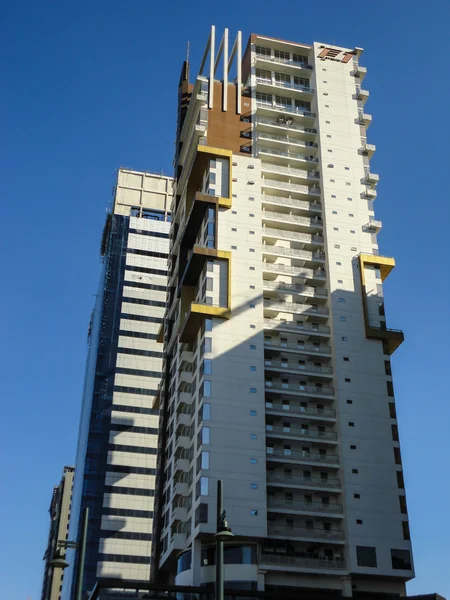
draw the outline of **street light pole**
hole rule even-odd
[[[224,600],[224,552],[223,541],[216,533],[216,563],[215,600]],[[222,522],[223,502],[223,480],[217,480],[217,520],[216,529],[217,533],[220,531]]]
[[[224,600],[224,541],[233,538],[234,536],[226,521],[226,512],[223,508],[223,480],[217,480],[217,515],[216,532],[215,536],[216,540],[216,562],[215,571],[216,575],[215,584],[215,600]]]

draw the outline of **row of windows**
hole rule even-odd
[[[138,298],[127,297],[123,297],[122,302],[130,303],[149,306],[163,307],[163,309],[166,305],[165,301],[160,301],[150,300]]]
[[[111,493],[127,495],[134,495],[139,496],[154,497],[154,490],[150,489],[136,488],[124,487],[116,486],[112,486],[106,485],[108,486],[104,486],[104,493]]]
[[[120,412],[136,413],[141,414],[156,415],[160,414],[158,410],[144,407],[131,406],[116,404],[112,404],[112,410]]]
[[[128,509],[112,508],[109,507],[104,509],[103,514],[109,516],[121,516],[130,517],[149,518],[153,518],[153,511],[148,511]]]
[[[155,340],[158,338],[157,334],[138,332],[131,331],[125,330],[119,330],[119,336],[124,336],[137,338]]]
[[[147,564],[145,565],[151,564],[151,556],[118,555],[112,554],[105,554],[99,553],[98,560],[102,562],[112,562],[140,564]]]
[[[161,317],[153,317],[141,315],[124,313],[121,313],[121,318],[124,319],[137,321],[144,322],[155,323],[159,323],[159,324],[163,322],[163,318]]]
[[[120,539],[131,540],[148,541],[152,541],[152,534],[148,533],[144,533],[121,531],[111,531],[102,531],[102,539]]]
[[[141,454],[146,454],[157,455],[157,449],[155,448],[143,447],[139,446],[123,445],[108,443],[108,451],[127,452]]]
[[[149,434],[158,435],[158,429],[156,428],[136,426],[132,426],[125,424],[112,424],[110,430],[113,431],[121,431],[137,433]]]
[[[167,288],[166,286],[150,284],[137,282],[134,281],[124,280],[123,284],[129,287],[150,290],[167,292]]]
[[[152,377],[160,379],[161,375],[161,372],[143,370],[118,367],[117,369],[116,367],[116,373],[121,374],[135,375],[139,377]]]
[[[161,258],[167,259],[169,255],[168,253],[159,252],[151,251],[144,250],[131,248],[127,248],[127,253],[132,254],[136,254],[136,255],[152,257]]]
[[[137,388],[125,386],[119,386],[115,385],[113,389],[113,391],[117,392],[134,394],[138,395],[155,396],[157,392],[157,390],[153,389],[141,388]]]
[[[169,234],[161,232],[151,231],[137,230],[139,229],[130,228],[128,233],[133,233],[141,235],[146,235],[152,237],[162,238],[165,239],[169,239]]]
[[[167,270],[163,269],[149,268],[142,267],[129,265],[126,265],[126,270],[129,271],[141,273],[159,275],[163,276],[167,276]]]
[[[139,467],[126,465],[113,465],[107,464],[107,472],[113,473],[134,474],[152,475],[156,475],[156,468]]]
[[[133,348],[123,348],[121,347],[117,349],[118,353],[131,355],[151,357],[158,358],[163,358],[163,352],[152,351],[144,350]]]

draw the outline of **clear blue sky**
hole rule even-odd
[[[1,539],[0,546],[0,597],[10,600],[39,600],[52,485],[58,483],[63,465],[74,462],[89,317],[98,280],[100,236],[116,170],[120,165],[170,174],[174,146],[177,82],[188,39],[195,72],[211,25],[243,30],[244,40],[252,32],[308,43],[319,41],[366,48],[362,62],[369,70],[363,86],[371,91],[367,111],[375,116],[367,136],[377,147],[372,169],[381,177],[375,209],[384,226],[380,239],[380,252],[397,257],[397,268],[386,283],[388,326],[405,330],[407,340],[394,356],[393,365],[417,576],[408,593],[440,592],[450,598],[449,455],[450,392],[447,384],[449,355],[449,185],[444,175],[449,173],[449,39],[450,5],[448,1],[382,0],[375,2],[324,0],[309,3],[245,2],[210,3],[148,0],[2,1],[0,41],[3,87],[0,97],[2,226],[1,365],[3,407],[1,427],[0,490]]]

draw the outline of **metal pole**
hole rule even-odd
[[[223,542],[216,536],[216,569],[215,592],[215,600],[224,600],[224,549]],[[217,520],[216,531],[219,532],[221,528],[222,515],[223,511],[223,480],[217,480]]]
[[[90,508],[86,507],[84,512],[83,525],[82,530],[77,549],[79,554],[78,559],[77,579],[76,584],[76,593],[75,600],[82,600],[82,591],[83,587],[84,571],[86,548],[87,533],[89,516],[89,509]]]

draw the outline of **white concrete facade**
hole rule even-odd
[[[370,157],[375,149],[366,139],[371,118],[363,108],[369,93],[360,88],[366,71],[360,64],[361,49],[348,49],[316,43],[312,47],[252,35],[243,62],[245,103],[252,109],[240,117],[251,126],[251,146],[231,151],[208,144],[211,115],[207,111],[207,79],[198,77],[181,132],[180,174],[174,197],[168,301],[165,329],[167,372],[159,397],[164,416],[166,460],[161,463],[160,550],[156,557],[159,568],[178,583],[198,585],[212,583],[217,479],[224,480],[226,516],[236,537],[228,549],[226,580],[260,590],[284,587],[340,589],[345,596],[367,591],[405,594],[405,582],[414,576],[389,356],[404,338],[401,332],[387,330],[381,284],[395,262],[379,255],[376,233],[381,227],[372,210],[378,176],[370,172]],[[231,166],[229,182],[222,175],[223,164]],[[201,126],[190,127],[202,113]]]

